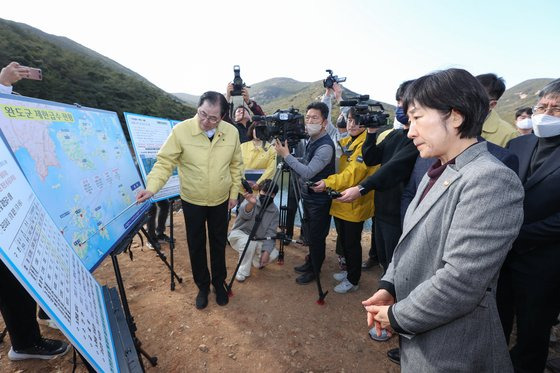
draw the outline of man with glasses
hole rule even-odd
[[[560,311],[560,114],[560,79],[556,79],[543,88],[539,94],[539,101],[533,109],[532,121],[534,133],[512,139],[507,148],[519,157],[519,174],[525,190],[524,209],[524,221],[519,234],[501,270],[497,291],[498,308],[503,328],[508,342],[513,326],[514,315],[517,321],[517,334],[516,343],[510,352],[515,372],[541,372],[545,369],[551,328]]]
[[[302,183],[303,217],[305,228],[305,240],[309,245],[309,254],[304,264],[295,268],[296,272],[303,273],[296,279],[296,283],[303,285],[315,280],[320,273],[321,267],[325,257],[326,238],[330,228],[330,216],[331,198],[325,193],[315,193],[307,188],[305,181],[317,182],[335,173],[335,147],[333,142],[326,130],[329,110],[326,104],[321,102],[312,102],[307,108],[305,117],[306,129],[310,138],[306,146],[305,153],[301,162],[291,154],[286,141],[283,145],[278,139],[275,143],[276,152],[283,158],[285,162],[299,177]]]
[[[182,203],[193,278],[199,290],[195,304],[198,309],[206,308],[211,282],[216,291],[216,302],[222,306],[228,304],[228,297],[224,282],[226,278],[225,247],[227,238],[228,212],[236,205],[241,181],[242,161],[238,131],[234,126],[222,120],[228,109],[228,104],[224,96],[218,92],[208,91],[201,96],[198,104],[197,115],[176,125],[158,154],[156,163],[147,178],[147,188],[137,194],[137,202],[143,202],[159,191],[165,184],[172,173],[174,167],[177,166],[180,179]],[[206,224],[208,228],[208,234],[210,246],[211,278],[207,263],[206,246]]]

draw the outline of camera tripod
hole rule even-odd
[[[257,231],[262,221],[262,218],[266,209],[261,207],[257,212],[254,223],[235,270],[230,281],[226,286],[229,296],[234,295],[231,291],[235,277],[242,263],[251,242],[272,239],[276,239],[280,240],[280,244],[278,260],[278,265],[283,265],[284,261],[284,250],[285,240],[290,240],[296,243],[302,243],[309,246],[309,242],[306,237],[306,232],[309,232],[308,220],[307,216],[303,217],[299,203],[301,199],[301,188],[297,181],[297,177],[292,169],[282,161],[279,161],[272,180],[274,184],[284,186],[284,173],[288,173],[288,194],[291,187],[295,195],[297,210],[302,225],[301,234],[303,241],[291,240],[286,234],[287,225],[288,207],[282,203],[283,199],[283,190],[281,187],[279,192],[280,204],[279,225],[280,231],[273,237],[255,237]],[[328,292],[323,292],[320,280],[318,265],[314,264],[310,255],[310,258],[315,276],[319,297],[316,303],[323,305],[326,296]],[[271,197],[269,193],[267,193],[264,204],[266,207]]]

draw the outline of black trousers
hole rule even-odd
[[[37,343],[41,337],[39,326],[36,319],[37,306],[35,301],[27,292],[5,265],[0,260],[0,310],[10,337],[13,349],[18,350],[25,349],[31,347]]]
[[[550,331],[560,311],[560,269],[558,265],[560,261],[560,247],[547,247],[520,254],[514,251],[509,253],[500,273],[497,291],[497,304],[507,343],[512,332],[514,316],[516,317],[517,333],[516,343],[510,352],[515,372],[544,372],[548,353]]]
[[[147,225],[148,230],[148,234],[153,237],[163,234],[165,231],[165,226],[166,222],[169,212],[169,208],[170,204],[168,200],[162,200],[152,205],[152,206],[149,212],[149,219]],[[157,220],[157,225],[155,224]]]
[[[375,229],[375,216],[371,218],[371,243],[368,255],[369,258],[377,259],[378,261],[378,255],[376,246],[375,241],[375,233],[374,235]]]
[[[402,232],[400,225],[395,225],[384,222],[377,217],[375,220],[375,233],[374,235],[379,261],[385,272],[392,259],[393,253]]]
[[[325,258],[326,238],[329,232],[331,217],[329,213],[332,201],[331,199],[325,200],[309,200],[303,198],[303,216],[305,228],[305,233],[309,246],[309,253],[313,268],[315,273],[320,273],[323,262]]]
[[[216,206],[201,206],[189,203],[182,199],[182,206],[185,220],[187,240],[193,278],[198,288],[203,291],[209,291],[210,282],[216,288],[223,287],[227,276],[225,257],[225,248],[227,239],[228,217],[228,201]],[[208,269],[206,247],[206,232],[208,226],[208,233],[210,252],[210,262],[212,278]]]
[[[361,276],[361,267],[362,253],[361,238],[364,222],[351,222],[335,217],[334,218],[335,224],[338,236],[336,240],[340,239],[340,243],[343,249],[347,268],[347,278],[353,285],[357,285]]]

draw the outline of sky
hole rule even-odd
[[[2,6],[0,18],[25,23],[48,33],[69,38],[108,57],[143,76],[165,91],[199,94],[209,90],[225,91],[226,86],[233,78],[233,65],[240,65],[242,78],[249,85],[276,77],[287,77],[306,82],[317,81],[326,77],[325,69],[332,69],[336,75],[347,77],[346,88],[385,102],[394,103],[395,90],[402,81],[418,77],[433,71],[454,67],[467,69],[474,75],[493,72],[504,78],[508,88],[530,78],[556,78],[560,76],[560,0],[529,1],[509,0],[432,0],[416,1],[394,0],[326,0],[232,1],[210,0],[204,1],[84,0],[80,1],[29,0],[12,7]]]

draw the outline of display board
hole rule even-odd
[[[138,189],[143,187],[141,178],[137,171],[116,113],[18,96],[0,94],[0,128],[32,188],[66,240],[73,248],[88,269],[92,272],[142,216],[150,203],[135,205],[135,197]]]
[[[145,183],[147,183],[147,177],[157,160],[157,153],[169,136],[172,130],[172,121],[168,119],[154,117],[130,113],[124,113],[128,129],[132,142],[138,165]],[[155,202],[166,199],[178,197],[180,190],[179,178],[176,167],[170,178],[160,191],[151,198]]]
[[[4,138],[0,135],[0,258],[42,308],[57,324],[63,333],[98,372],[119,372],[118,363],[104,299],[102,289],[61,234],[30,186],[9,149]]]

